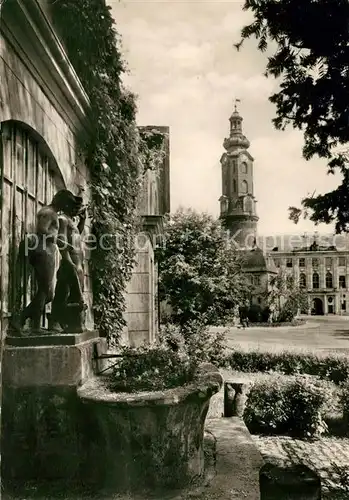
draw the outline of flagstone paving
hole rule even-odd
[[[340,466],[349,466],[349,438],[325,437],[315,441],[308,441],[282,436],[252,436],[264,459],[274,463],[302,463],[308,466],[319,474],[321,478],[324,490],[331,490],[337,488],[339,483],[339,476],[334,472],[333,464]]]

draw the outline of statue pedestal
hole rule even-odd
[[[64,481],[74,480],[78,477],[81,459],[80,422],[84,419],[77,396],[77,388],[104,368],[94,357],[107,351],[106,340],[99,337],[97,332],[88,331],[78,334],[57,334],[22,337],[7,337],[3,357],[3,386],[1,448],[2,478],[4,482],[11,481],[18,483],[30,480],[41,481],[57,479]]]

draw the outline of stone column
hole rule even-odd
[[[328,297],[325,293],[321,298],[323,302],[323,304],[324,314],[327,315],[328,313]]]
[[[96,332],[90,331],[79,334],[75,334],[17,337],[7,337],[3,357],[2,439],[1,447],[2,479],[19,485],[27,481],[34,480],[38,482],[50,480],[59,480],[65,483],[78,478],[81,462],[80,427],[85,421],[77,395],[77,388],[84,382],[91,378],[104,367],[95,357],[106,352],[106,340],[98,337]]]
[[[307,286],[307,290],[310,291],[312,290],[312,272],[311,259],[306,258],[306,268],[304,269],[305,275],[306,273]]]
[[[326,289],[326,269],[323,262],[323,258],[322,260],[321,258],[320,263],[317,273],[318,272],[320,276],[320,289]]]

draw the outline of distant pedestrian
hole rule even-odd
[[[245,329],[246,326],[248,326],[248,320],[247,311],[245,307],[240,307],[239,309],[239,313],[240,323],[243,329]]]

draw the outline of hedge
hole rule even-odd
[[[330,381],[338,385],[349,380],[349,358],[334,354],[330,354],[325,356],[309,353],[303,353],[287,351],[279,352],[246,351],[234,349],[232,353],[228,355],[228,363],[233,370],[244,372],[277,372],[288,375],[307,374],[316,376]]]
[[[276,380],[272,383],[263,381],[256,382],[250,390],[244,412],[244,420],[251,433],[282,434],[289,434],[295,437],[317,437],[327,431],[327,426],[323,419],[324,407],[329,395],[326,390],[314,381],[300,377],[294,381]]]

